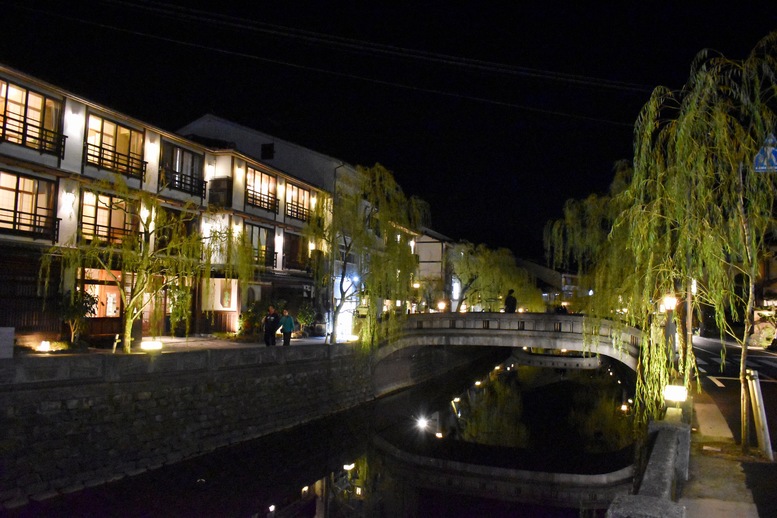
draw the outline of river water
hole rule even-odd
[[[445,487],[431,487],[417,480],[415,469],[397,457],[397,451],[417,457],[443,457],[465,463],[564,473],[596,473],[613,471],[632,463],[629,398],[633,380],[628,370],[615,363],[596,370],[560,370],[516,365],[513,359],[504,357],[475,365],[453,375],[322,420],[119,481],[29,505],[11,512],[9,516],[156,517],[294,517],[503,516],[557,517],[604,516],[604,510],[504,501]]]

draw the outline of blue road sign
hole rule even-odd
[[[754,170],[757,172],[777,172],[777,140],[773,134],[770,134],[766,140],[764,145],[755,156],[754,163]]]

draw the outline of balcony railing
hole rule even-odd
[[[189,175],[184,174],[166,166],[161,166],[159,177],[160,186],[193,195],[204,199],[206,192],[206,182],[200,178],[196,178]]]
[[[283,264],[283,268],[289,270],[295,270],[308,271],[310,266],[310,262],[308,258],[300,259],[284,255]]]
[[[126,154],[120,153],[109,147],[101,147],[87,142],[85,145],[85,157],[86,163],[96,166],[100,168],[118,172],[125,175],[145,181],[145,174],[147,162],[143,160],[141,156],[133,153]]]
[[[246,204],[252,206],[260,208],[278,214],[278,200],[272,195],[259,192],[249,188],[246,188]]]
[[[254,259],[256,264],[271,268],[275,268],[277,260],[277,253],[273,249],[269,248],[260,248],[254,250]]]
[[[286,207],[286,216],[303,221],[308,221],[310,217],[310,210],[305,206],[301,204],[293,202],[287,202]]]
[[[134,229],[107,226],[89,222],[82,221],[81,226],[81,234],[84,239],[91,240],[98,238],[111,244],[115,245],[119,245],[127,238],[137,236],[138,232]]]
[[[8,234],[13,234],[28,237],[35,239],[45,239],[50,240],[54,244],[58,239],[60,219],[54,217],[54,213],[53,209],[39,209],[39,213],[32,213],[16,211],[4,208],[0,208],[0,232]]]
[[[6,141],[24,146],[38,151],[41,153],[51,154],[64,159],[65,142],[66,136],[59,132],[44,128],[39,123],[32,121],[6,113],[7,114],[0,114],[0,140]]]

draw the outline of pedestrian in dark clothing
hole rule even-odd
[[[283,337],[283,346],[289,346],[290,344],[291,335],[294,330],[295,325],[293,317],[290,316],[288,310],[284,309],[281,316],[280,321],[280,325]]]
[[[280,325],[280,316],[271,304],[268,308],[268,312],[264,319],[264,340],[266,346],[272,346],[276,345],[276,333]]]
[[[517,299],[513,296],[514,290],[510,289],[505,299],[505,313],[515,313],[517,306]]]

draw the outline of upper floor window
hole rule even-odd
[[[155,248],[158,250],[167,249],[165,253],[176,253],[176,248],[183,246],[187,237],[198,234],[199,226],[199,218],[196,213],[185,211],[181,211],[164,207],[159,207],[155,210],[160,211],[155,221]]]
[[[309,220],[310,215],[310,191],[287,182],[286,189],[286,216],[305,221]]]
[[[64,153],[64,136],[61,131],[62,101],[32,91],[0,79],[0,140],[4,140],[40,151],[62,157]]]
[[[163,142],[160,172],[160,185],[168,188],[205,198],[205,183],[203,179],[203,156],[168,142]]]
[[[272,229],[247,223],[245,223],[245,230],[246,238],[252,247],[254,255],[254,259],[257,264],[269,267],[275,267],[276,259],[276,253],[274,249],[274,241],[273,239],[274,233]]]
[[[283,269],[307,270],[310,264],[307,254],[307,249],[304,238],[302,236],[286,232],[284,235],[283,246]]]
[[[137,234],[139,221],[136,215],[136,203],[111,195],[86,191],[83,195],[81,221],[81,233],[83,238],[88,240],[99,239],[115,244],[119,244],[127,237]]]
[[[89,118],[85,157],[86,162],[101,168],[117,172],[143,180],[145,175],[146,163],[143,159],[143,133],[139,131],[90,113]]]
[[[56,187],[55,182],[20,175],[0,170],[0,232],[12,233],[34,237],[43,237],[55,243],[58,238],[58,222],[55,217],[54,198]]]
[[[253,206],[277,213],[278,207],[276,195],[276,177],[262,172],[251,167],[247,167],[246,184],[246,203]]]

